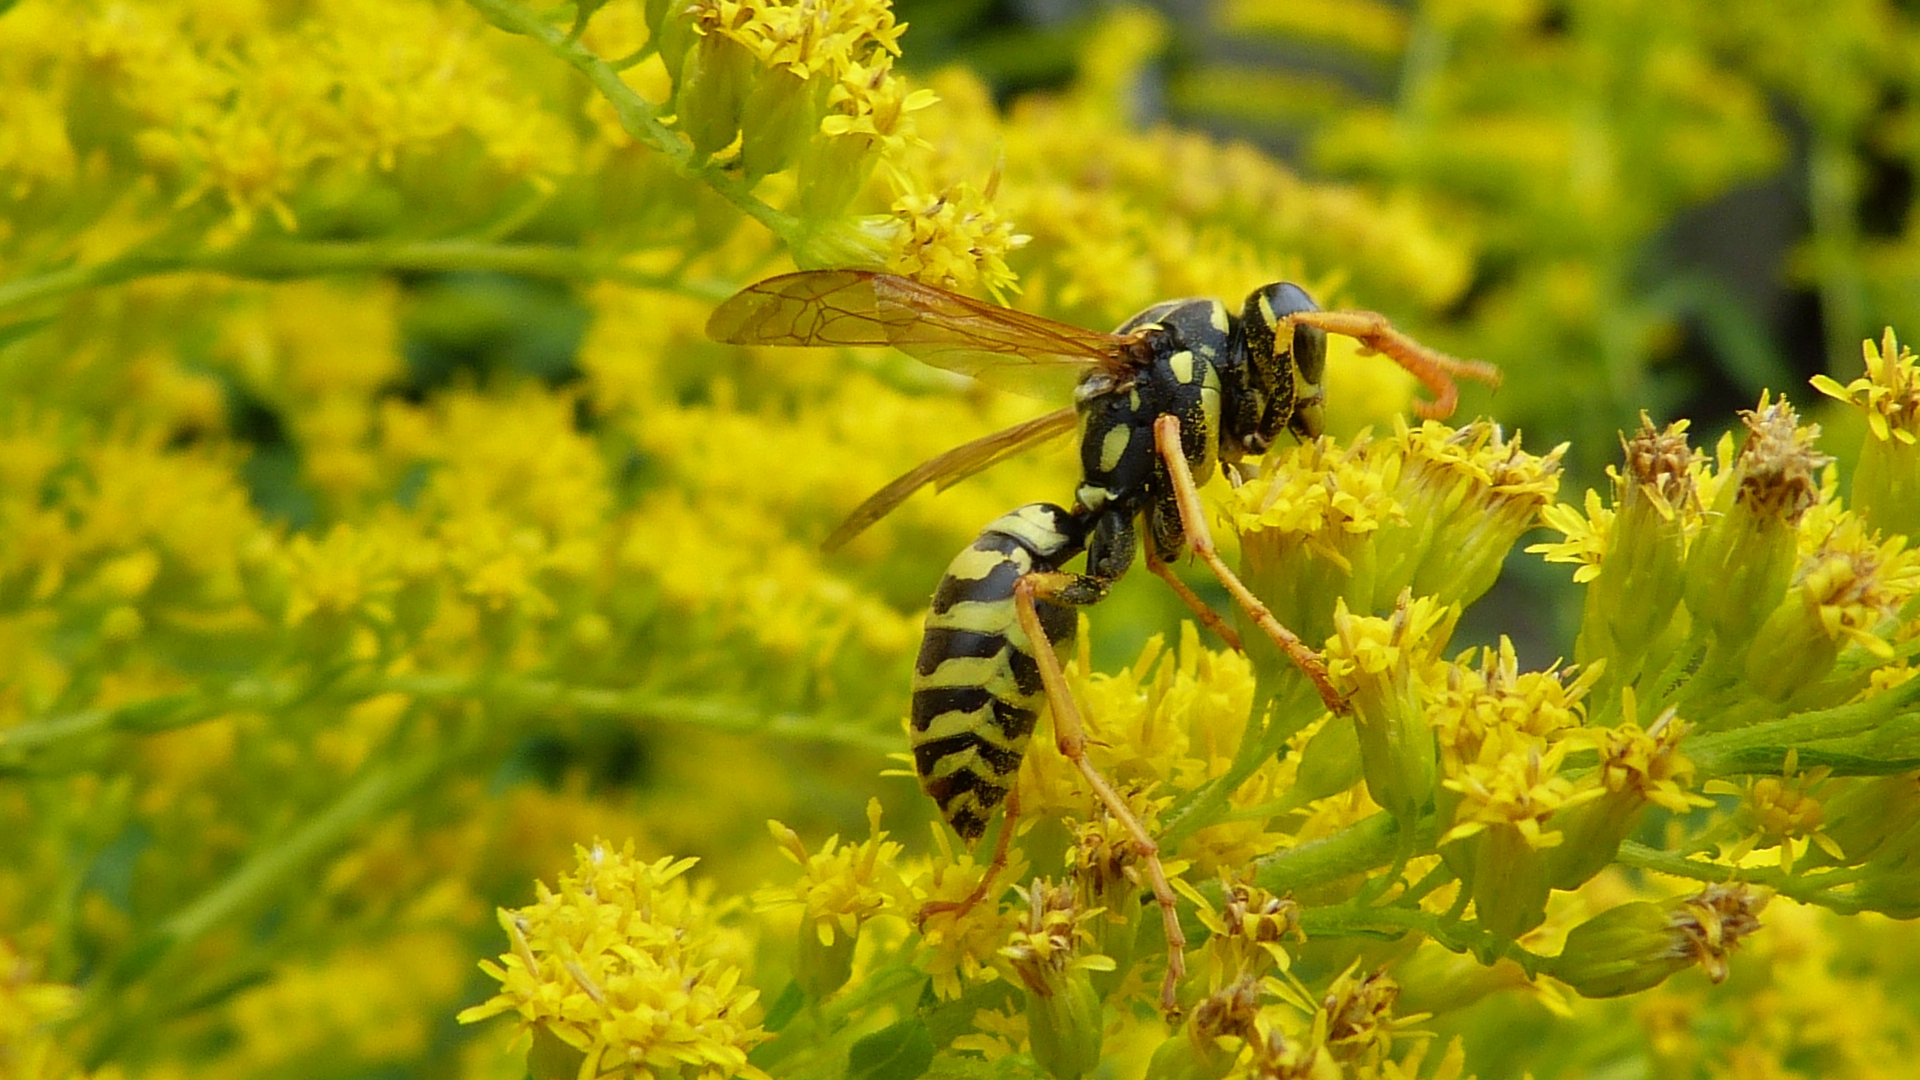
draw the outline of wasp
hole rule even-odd
[[[1310,679],[1330,711],[1346,711],[1318,654],[1280,623],[1218,555],[1201,508],[1195,476],[1219,470],[1236,483],[1282,433],[1307,441],[1323,432],[1327,334],[1347,336],[1414,373],[1434,397],[1414,406],[1422,417],[1449,416],[1457,402],[1456,376],[1498,384],[1496,368],[1427,350],[1371,311],[1324,311],[1297,285],[1275,282],[1252,291],[1236,314],[1218,299],[1175,299],[1146,308],[1109,333],[1080,328],[963,296],[910,279],[866,271],[822,270],[781,275],[748,287],[714,310],[708,336],[725,343],[809,346],[892,346],[933,366],[1042,398],[1070,391],[1072,405],[944,453],[895,480],[858,507],[823,546],[836,549],[928,484],[943,488],[1039,443],[1078,430],[1081,477],[1069,505],[1030,503],[995,520],[952,562],[934,594],[912,683],[911,736],[917,774],[949,824],[971,845],[982,836],[992,814],[1014,791],[1013,781],[1042,706],[1050,710],[1056,744],[1130,836],[1163,914],[1170,951],[1162,1005],[1173,1008],[1173,987],[1183,973],[1183,939],[1156,843],[1086,754],[1087,735],[1059,661],[1076,633],[1072,609],[1101,601],[1144,549],[1147,562],[1213,632],[1238,649],[1239,635],[1180,580],[1171,567],[1188,550],[1207,565],[1250,619]],[[959,907],[978,901],[1005,859],[1009,819],[980,888]],[[1080,571],[1066,568],[1084,553]]]

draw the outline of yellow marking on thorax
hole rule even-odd
[[[1118,466],[1131,439],[1131,428],[1125,425],[1117,425],[1106,433],[1102,440],[1099,466],[1102,472],[1110,472]]]
[[[1168,359],[1168,365],[1176,380],[1183,385],[1193,382],[1195,359],[1193,353],[1189,351],[1183,350],[1172,355]]]
[[[1223,334],[1230,333],[1229,315],[1224,305],[1216,300],[1209,305],[1209,320],[1212,327],[1217,331]]]
[[[1052,514],[1030,507],[1023,508],[1005,515],[993,523],[991,529],[1019,539],[1039,550],[1055,550],[1063,546],[1063,538],[1055,526]],[[1019,549],[1005,557],[1016,562],[1023,575],[1031,569],[1031,554],[1024,549]]]

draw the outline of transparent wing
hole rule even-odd
[[[939,491],[1042,442],[1072,432],[1078,424],[1074,408],[1064,408],[962,445],[929,460],[883,487],[858,507],[822,544],[822,551],[834,552],[899,506],[918,489],[930,483]]]
[[[814,346],[891,345],[930,365],[979,379],[986,384],[1047,400],[1059,400],[1089,368],[1103,368],[1118,374],[1133,370],[1145,357],[1145,346],[1139,335],[1117,335],[1080,328],[979,301],[901,277],[862,271],[822,270],[777,276],[748,287],[716,308],[706,328],[710,338],[727,343]]]

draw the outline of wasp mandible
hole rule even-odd
[[[1085,754],[1087,737],[1058,660],[1076,632],[1072,608],[1103,600],[1144,544],[1147,563],[1218,636],[1240,649],[1238,634],[1175,575],[1171,565],[1188,549],[1205,562],[1251,619],[1312,682],[1329,710],[1346,710],[1318,654],[1280,623],[1217,554],[1193,478],[1219,468],[1233,478],[1242,461],[1263,453],[1283,432],[1308,441],[1324,429],[1326,334],[1347,336],[1414,373],[1434,397],[1414,406],[1422,417],[1449,416],[1457,401],[1456,376],[1498,385],[1497,369],[1425,349],[1370,311],[1321,311],[1304,290],[1284,281],[1253,290],[1236,314],[1214,298],[1156,303],[1105,334],[986,303],[901,277],[864,271],[826,270],[785,274],[748,287],[714,310],[708,336],[725,343],[812,346],[893,346],[924,362],[1008,389],[1048,398],[1070,385],[1073,405],[951,450],[896,479],[856,509],[824,544],[830,551],[852,538],[928,483],[944,487],[1040,442],[1078,429],[1082,476],[1069,506],[1033,503],[1001,516],[952,562],[934,594],[913,681],[911,737],[918,776],[950,825],[971,845],[980,838],[994,810],[1007,800],[1042,703],[1051,710],[1057,745],[1132,838],[1165,921],[1170,957],[1161,1003],[1171,1010],[1184,965],[1175,901],[1150,834]],[[980,900],[1006,856],[1011,820],[1003,826],[986,877],[964,907]],[[1064,568],[1084,552],[1082,571]]]

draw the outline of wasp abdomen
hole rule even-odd
[[[1033,646],[1017,621],[1014,588],[1024,574],[1054,571],[1085,548],[1085,526],[1067,510],[1048,504],[1029,504],[1000,517],[951,563],[933,598],[913,679],[911,743],[921,784],[956,831],[970,843],[980,838],[992,813],[1004,799],[1022,759],[1045,696]],[[1057,650],[1073,641],[1077,618],[1070,609],[1039,600],[1035,605],[1049,646]]]

